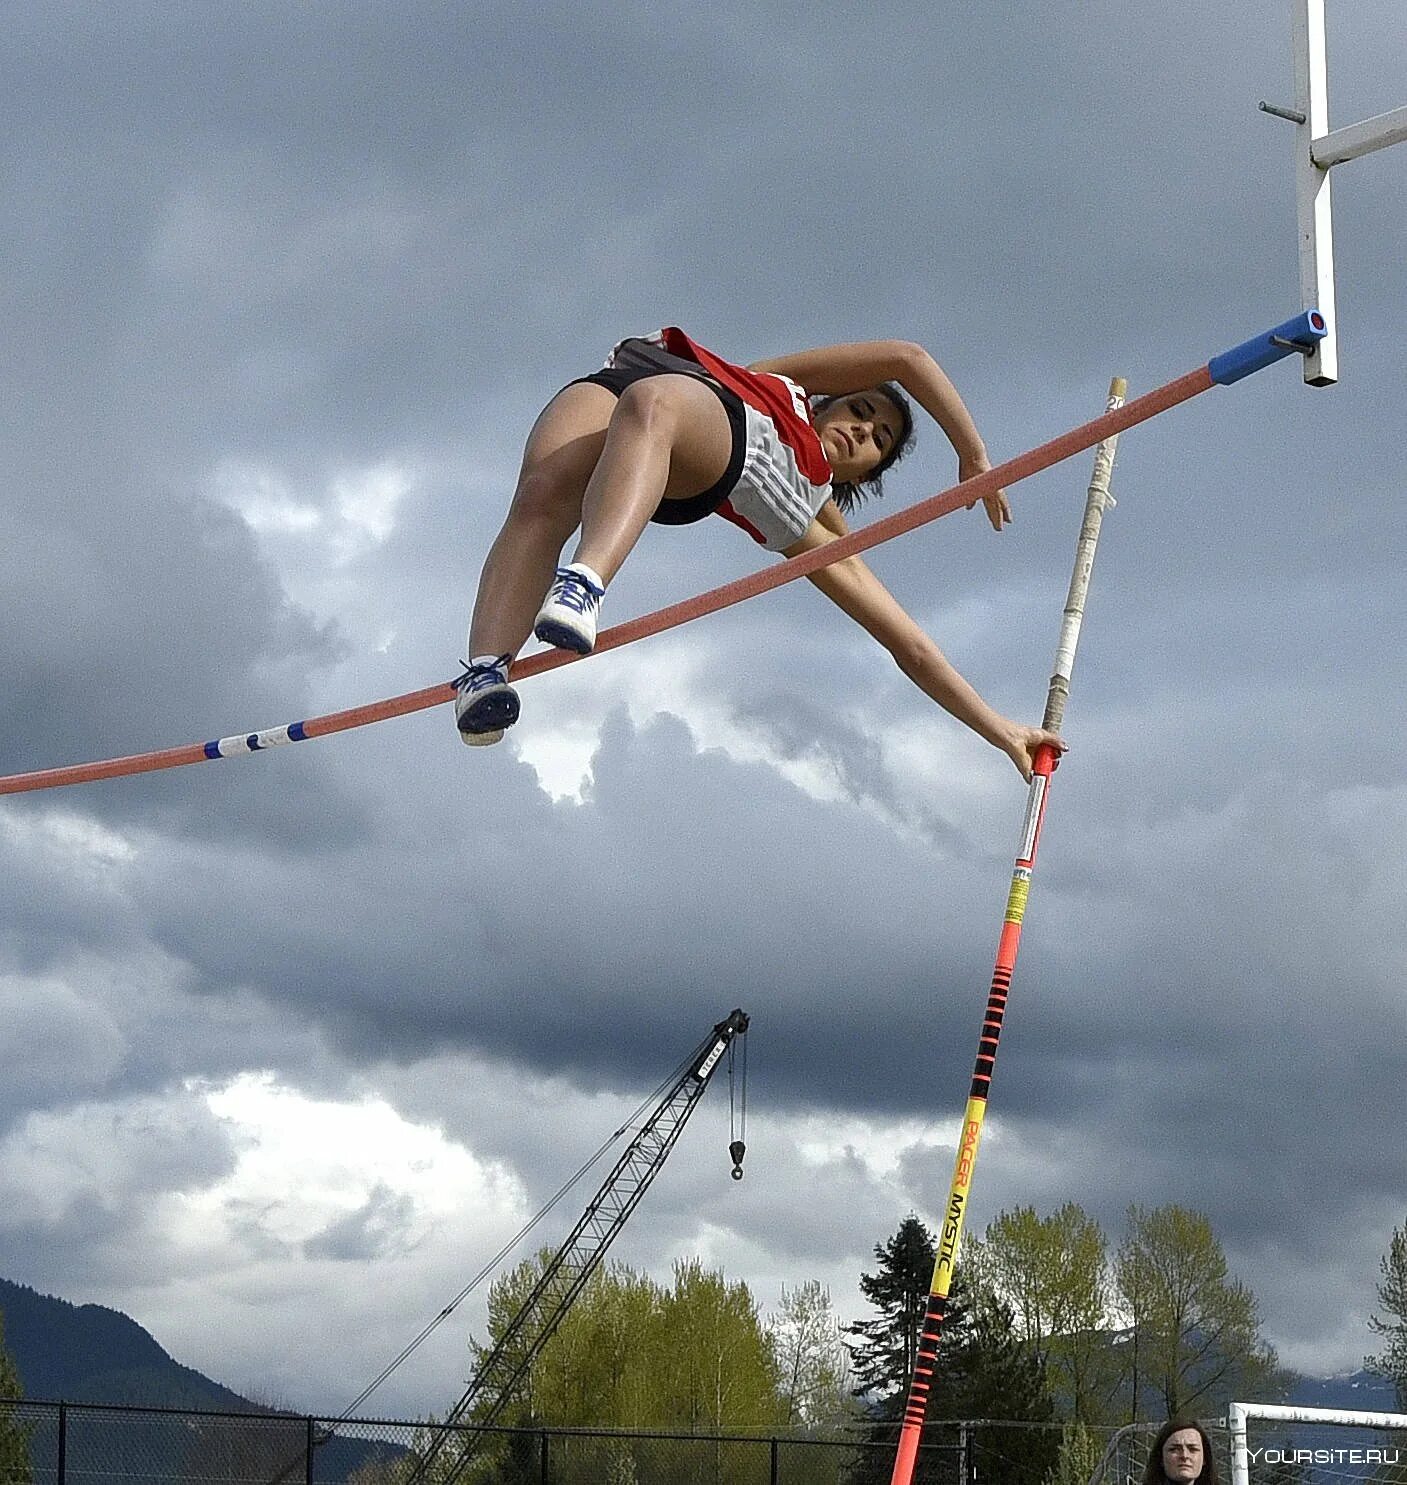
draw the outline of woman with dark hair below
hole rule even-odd
[[[844,517],[867,494],[878,494],[882,475],[914,441],[910,396],[939,424],[957,454],[960,480],[991,468],[979,431],[955,388],[933,358],[915,343],[883,341],[838,345],[737,366],[722,360],[674,328],[618,344],[601,371],[568,384],[547,404],[528,437],[513,504],[484,564],[469,634],[466,669],[456,681],[456,725],[468,745],[495,743],[520,715],[508,668],[531,632],[546,643],[586,655],[595,644],[598,611],[607,588],[649,521],[680,526],[716,512],[741,527],[769,550],[791,557],[834,541],[848,531]],[[909,679],[948,712],[1008,755],[1028,780],[1040,745],[1065,746],[1053,734],[1002,717],[983,700],[856,555],[809,573],[810,581],[886,648]],[[999,532],[1011,517],[1007,494],[999,490],[983,499],[991,525]],[[581,528],[571,562],[559,567],[563,546]]]
[[[1142,1485],[1220,1485],[1210,1439],[1197,1420],[1175,1416],[1164,1424],[1154,1439],[1144,1471]]]

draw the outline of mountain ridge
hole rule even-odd
[[[95,1303],[76,1304],[0,1277],[0,1313],[4,1318],[4,1345],[15,1363],[26,1397],[31,1400],[117,1404],[256,1413],[274,1412],[174,1359],[143,1326],[123,1312]]]

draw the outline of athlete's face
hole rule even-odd
[[[899,411],[891,399],[881,391],[873,389],[843,396],[826,406],[815,417],[815,427],[837,483],[862,482],[892,450],[901,433],[903,422]]]
[[[1169,1436],[1162,1449],[1163,1474],[1172,1485],[1189,1485],[1202,1473],[1204,1449],[1198,1429],[1188,1427],[1175,1432]]]

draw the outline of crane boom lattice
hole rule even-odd
[[[438,1428],[433,1441],[408,1478],[407,1485],[417,1485],[433,1471],[436,1485],[454,1485],[477,1454],[487,1430],[491,1428],[603,1258],[604,1254],[659,1172],[725,1052],[747,1029],[749,1017],[737,1009],[718,1023],[690,1057],[684,1069],[637,1132],[480,1367],[471,1384]]]

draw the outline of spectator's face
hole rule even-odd
[[[1203,1445],[1199,1432],[1194,1428],[1185,1428],[1172,1433],[1163,1445],[1162,1454],[1163,1473],[1171,1485],[1189,1485],[1200,1476],[1203,1465]]]

